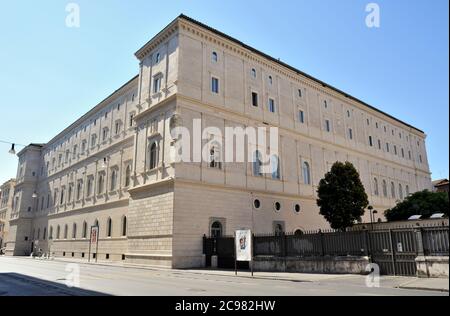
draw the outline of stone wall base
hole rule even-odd
[[[263,257],[259,256],[254,259],[254,270],[262,272],[285,272],[308,273],[339,274],[360,274],[364,275],[368,273],[366,269],[370,262],[368,257],[322,257],[300,258],[283,258]]]
[[[436,278],[449,277],[449,256],[420,256],[416,258],[417,274],[418,277],[428,278]]]

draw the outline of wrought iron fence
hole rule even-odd
[[[423,229],[422,234],[423,246],[424,254],[428,256],[449,256],[449,226],[445,227],[428,227]]]

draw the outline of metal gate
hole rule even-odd
[[[386,231],[372,231],[369,233],[370,251],[373,262],[379,265],[381,274],[386,275],[415,276],[417,272],[417,269],[415,260],[418,255],[418,246],[416,232],[413,230],[390,230]]]

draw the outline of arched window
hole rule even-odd
[[[377,197],[379,194],[378,182],[377,178],[374,178],[374,193]]]
[[[122,219],[122,236],[127,236],[127,218],[125,215]]]
[[[101,174],[99,174],[98,183],[98,187],[97,194],[102,194],[104,191],[104,176],[101,172]]]
[[[395,186],[394,182],[391,182],[391,196],[394,200],[396,198],[395,187]]]
[[[111,218],[108,218],[107,223],[107,237],[111,237],[112,235],[112,222]]]
[[[60,238],[60,226],[59,225],[57,226],[56,239],[59,240]]]
[[[73,189],[72,185],[69,185],[68,194],[68,202],[70,203],[72,199],[72,195]]]
[[[83,222],[82,233],[82,238],[87,238],[87,222],[85,221]]]
[[[270,76],[268,77],[269,83],[269,85],[272,85],[273,84],[273,80],[272,76]]]
[[[65,188],[63,188],[61,189],[60,198],[60,204],[61,206],[64,202],[65,194]]]
[[[252,68],[251,72],[251,76],[254,78],[256,78],[257,74],[256,69]]]
[[[383,194],[384,197],[387,197],[387,184],[386,180],[383,180],[382,184]]]
[[[77,233],[77,227],[76,223],[73,224],[72,239],[76,239]]]
[[[272,155],[271,158],[271,165],[272,175],[272,179],[280,179],[280,166],[279,157],[276,155]]]
[[[126,187],[130,186],[131,180],[131,165],[129,165],[126,167],[125,178],[125,187]]]
[[[409,196],[410,194],[410,190],[409,185],[406,185],[406,196]]]
[[[66,224],[64,228],[64,239],[67,239],[68,237],[68,225]]]
[[[48,239],[47,238],[47,228],[44,228],[43,239],[44,240]]]
[[[155,142],[153,142],[150,147],[149,154],[149,169],[151,170],[156,168],[157,166],[157,143]]]
[[[50,226],[49,233],[49,240],[52,240],[53,238],[53,226]]]
[[[117,180],[117,172],[116,170],[112,170],[111,175],[110,191],[114,191],[116,190]]]
[[[403,189],[402,184],[399,184],[398,191],[399,189],[399,198],[402,200],[404,196],[403,193]]]
[[[303,174],[303,181],[305,185],[311,185],[311,176],[310,167],[308,162],[303,162],[302,168]]]
[[[222,224],[218,221],[215,221],[211,226],[211,237],[216,238],[221,237],[223,232],[222,230],[223,230]]]
[[[212,62],[216,63],[217,61],[218,63],[218,54],[215,52],[213,52],[212,55]]]
[[[254,152],[253,159],[253,175],[256,176],[262,176],[262,172],[261,168],[262,168],[261,154],[258,150]]]

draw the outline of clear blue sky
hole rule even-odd
[[[0,140],[7,140],[22,144],[34,142],[46,142],[128,80],[138,72],[138,63],[133,54],[154,35],[182,12],[240,40],[361,99],[425,131],[428,136],[427,145],[433,178],[448,177],[449,159],[449,30],[448,0],[419,1],[405,0],[348,0],[344,1],[326,0],[255,1],[251,0],[204,1],[102,0],[44,1],[0,0]],[[0,144],[0,182],[16,176],[16,157],[8,154],[8,145]],[[365,7],[368,2],[377,2],[381,10],[381,28],[370,29],[365,26]],[[81,28],[67,28],[65,7],[68,2],[78,3],[81,10]]]

